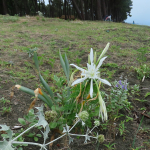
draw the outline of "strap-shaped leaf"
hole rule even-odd
[[[63,59],[60,51],[59,52],[60,60],[61,64],[67,78],[67,72],[65,63]]]
[[[53,93],[49,86],[46,82],[41,75],[42,74],[39,74],[40,80],[45,89],[47,90],[53,100],[54,96]]]
[[[34,59],[35,65],[38,71],[39,71],[39,66],[37,54],[38,53],[34,52]]]
[[[43,91],[42,90],[43,95],[42,96],[47,100],[47,104],[49,107],[50,108],[51,108],[53,104],[52,101],[47,94]]]
[[[69,66],[70,67],[66,54],[65,55],[65,63],[67,74],[67,80],[69,84],[69,78],[70,70]]]
[[[31,95],[35,96],[35,95],[34,91],[28,88],[21,86],[19,89],[24,92]],[[47,100],[41,95],[39,93],[38,98],[40,99],[47,104]]]

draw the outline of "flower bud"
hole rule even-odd
[[[97,119],[95,122],[94,120],[94,125],[97,126],[101,125],[100,124],[100,123]]]
[[[84,122],[88,119],[89,115],[87,111],[83,111],[78,114],[78,115],[83,122],[84,120]]]
[[[103,143],[105,139],[103,134],[101,134],[97,136],[97,139],[99,143]]]
[[[57,112],[54,110],[49,110],[51,111],[46,111],[45,114],[45,120],[49,123],[54,121],[57,117]]]
[[[97,55],[95,51],[94,56],[94,64],[96,64]]]
[[[91,62],[90,59],[90,55],[88,55],[88,64],[92,63]]]

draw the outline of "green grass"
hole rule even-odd
[[[0,43],[0,47],[4,53],[1,61],[5,61],[15,59],[16,63],[26,61],[27,55],[27,49],[37,47],[40,59],[44,61],[40,64],[47,67],[44,69],[49,69],[48,66],[50,64],[55,68],[59,62],[58,59],[59,59],[58,54],[59,48],[63,53],[65,52],[68,56],[70,63],[75,63],[81,65],[78,63],[87,64],[87,56],[91,48],[97,52],[97,57],[102,51],[107,43],[110,42],[110,47],[107,53],[111,62],[107,58],[105,63],[117,63],[118,67],[123,65],[125,69],[128,65],[137,67],[140,66],[140,62],[136,59],[141,55],[136,51],[146,46],[148,54],[150,51],[149,34],[150,28],[145,26],[141,26],[129,24],[108,22],[98,21],[78,21],[80,20],[72,21],[68,21],[52,18],[45,18],[45,22],[41,19],[37,20],[36,16],[29,19],[24,17],[10,16],[2,16],[1,14],[0,19],[3,20],[3,18],[10,20],[12,20],[8,18],[18,18],[16,22],[10,21],[4,22],[0,22],[1,27],[0,36],[1,40]],[[55,59],[55,64],[47,63],[47,62],[49,58]],[[15,73],[17,65],[13,69],[14,73]],[[146,61],[144,63],[148,65]],[[30,60],[32,61],[32,57]]]

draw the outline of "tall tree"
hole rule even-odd
[[[102,20],[101,7],[101,0],[97,0],[97,11],[96,9],[97,13],[97,18],[98,20]]]
[[[8,13],[7,10],[6,2],[8,2],[6,0],[2,0],[3,6],[3,13],[4,15]]]
[[[79,18],[82,20],[82,16],[80,12],[80,10],[75,0],[72,0],[73,4],[74,7],[77,13]]]

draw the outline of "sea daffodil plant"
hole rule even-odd
[[[73,86],[77,84],[82,82],[87,79],[90,79],[90,97],[93,98],[93,80],[95,83],[97,88],[99,101],[100,106],[100,110],[99,115],[100,113],[103,121],[107,120],[107,112],[105,104],[103,100],[99,91],[99,88],[97,84],[97,79],[100,83],[101,82],[110,86],[112,85],[105,79],[101,79],[100,77],[100,73],[99,69],[101,66],[103,62],[107,57],[103,57],[107,50],[108,50],[109,46],[110,43],[108,43],[100,56],[96,64],[93,62],[95,62],[94,60],[96,56],[94,57],[93,53],[93,49],[91,48],[90,54],[88,58],[89,58],[91,59],[87,62],[91,62],[89,63],[91,64],[87,63],[87,69],[84,69],[74,64],[69,64],[72,66],[77,67],[75,68],[81,71],[81,78],[76,80],[72,83],[72,87]]]

